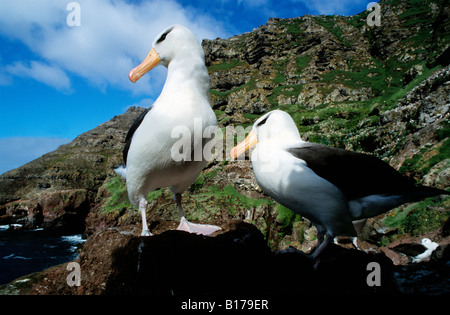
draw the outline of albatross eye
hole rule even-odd
[[[172,28],[166,31],[166,32],[161,35],[161,36],[157,41],[157,43],[159,43],[165,40],[167,36],[172,30]]]
[[[269,117],[268,115],[266,118],[265,118],[256,125],[259,126],[260,126],[266,123],[266,122]]]

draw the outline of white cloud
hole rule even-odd
[[[66,19],[70,11],[66,11],[67,1],[43,0],[22,0],[18,1],[0,1],[0,34],[9,38],[21,41],[44,61],[28,67],[21,61],[9,69],[28,70],[29,77],[58,88],[66,88],[70,81],[65,80],[60,87],[55,86],[54,78],[62,76],[60,71],[69,72],[86,79],[102,89],[111,86],[149,94],[162,87],[165,77],[161,77],[162,72],[154,71],[134,85],[128,81],[128,72],[144,59],[150,48],[154,37],[167,26],[173,24],[181,24],[190,28],[201,39],[227,35],[220,23],[204,13],[200,13],[191,8],[187,10],[173,0],[156,0],[140,3],[130,3],[123,0],[79,0],[81,11],[81,26],[67,26]],[[42,70],[47,76],[31,76]]]
[[[39,157],[46,153],[56,150],[60,145],[68,143],[72,140],[69,139],[44,137],[43,137],[12,137],[8,138],[0,138],[0,175],[7,171],[14,169]]]
[[[66,73],[59,68],[47,65],[41,62],[31,61],[29,67],[25,65],[21,62],[17,62],[11,65],[5,67],[6,72],[13,75],[21,77],[28,77],[53,87],[59,90],[70,91],[70,80]]]

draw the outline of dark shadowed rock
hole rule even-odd
[[[395,280],[406,277],[411,267],[401,267],[407,269],[395,269],[390,260],[382,254],[370,254],[333,245],[326,249],[316,272],[313,268],[311,259],[303,253],[293,250],[274,253],[267,246],[261,233],[252,225],[244,223],[234,223],[228,226],[232,229],[212,237],[208,237],[171,230],[149,237],[135,236],[132,231],[113,229],[101,232],[91,237],[83,247],[80,257],[76,261],[81,265],[81,287],[69,287],[65,281],[70,271],[66,270],[67,264],[60,265],[35,274],[23,277],[19,281],[0,287],[1,292],[28,294],[98,294],[105,295],[130,294],[190,296],[209,295],[244,296],[248,295],[265,296],[346,295],[398,294],[405,292],[399,286],[404,282]],[[372,277],[369,263],[378,263],[379,271],[378,286],[371,286],[367,279]],[[443,273],[449,270],[440,258],[436,258],[434,264],[440,264]],[[415,282],[409,277],[415,287],[420,287],[420,278]],[[416,292],[414,288],[407,288],[408,293]]]

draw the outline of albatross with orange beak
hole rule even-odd
[[[444,190],[422,186],[417,186],[386,163],[373,156],[303,141],[291,116],[284,111],[276,110],[268,113],[258,119],[254,124],[251,132],[243,142],[231,150],[230,154],[234,159],[255,145],[255,148],[251,155],[253,170],[258,183],[262,190],[278,202],[297,213],[309,219],[317,228],[319,245],[312,255],[317,266],[319,256],[334,237],[340,235],[357,236],[352,222],[378,215],[404,203],[416,201],[429,197],[450,193]]]
[[[154,41],[149,54],[141,64],[129,72],[129,78],[134,84],[150,70],[159,65],[163,65],[168,68],[168,75],[161,94],[151,107],[144,112],[132,125],[126,137],[126,143],[123,153],[123,158],[126,165],[116,169],[117,173],[126,179],[129,198],[132,204],[139,207],[142,217],[142,235],[152,235],[147,226],[146,216],[147,202],[146,197],[150,191],[169,186],[174,195],[181,219],[178,229],[194,233],[208,235],[220,229],[218,226],[194,224],[189,222],[185,219],[181,203],[181,195],[194,181],[207,163],[204,157],[193,156],[195,152],[203,152],[203,148],[211,139],[203,137],[203,132],[194,132],[194,129],[205,129],[217,126],[216,118],[209,101],[209,76],[205,65],[203,49],[194,34],[188,28],[178,25],[172,25],[159,34]],[[188,134],[187,141],[183,147],[187,149],[182,158],[174,158],[174,145],[181,140],[175,132],[176,127],[183,127]]]

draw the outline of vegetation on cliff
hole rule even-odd
[[[420,183],[444,189],[449,188],[449,115],[450,69],[448,62],[450,35],[449,7],[443,0],[409,1],[380,1],[382,22],[380,27],[369,27],[366,22],[367,12],[348,17],[338,16],[306,16],[289,19],[272,19],[253,31],[227,39],[206,40],[202,43],[211,80],[211,102],[221,128],[231,125],[247,127],[265,112],[280,108],[291,114],[305,140],[376,155]],[[129,127],[144,109],[131,107],[127,112],[79,136],[71,143],[28,164],[0,176],[0,221],[9,222],[16,213],[24,220],[29,216],[30,203],[42,194],[62,190],[85,189],[90,207],[86,222],[86,233],[90,235],[107,227],[140,224],[140,215],[129,203],[124,182],[113,171],[113,167],[120,164],[125,135]],[[314,232],[307,221],[274,202],[259,189],[248,161],[230,162],[216,159],[211,162],[183,197],[184,209],[189,220],[221,224],[234,220],[251,222],[259,228],[272,248],[277,249],[314,240]],[[448,200],[434,199],[392,210],[385,219],[376,217],[377,222],[395,228],[398,233],[423,233],[443,227],[449,216]],[[178,221],[178,211],[168,188],[149,193],[149,222]],[[388,241],[377,239],[380,244]]]

